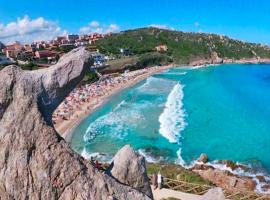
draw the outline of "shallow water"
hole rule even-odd
[[[99,159],[110,159],[114,153],[126,144],[130,144],[142,154],[146,156],[149,161],[163,161],[189,164],[203,152],[207,154],[211,160],[227,159],[247,164],[251,164],[257,168],[270,170],[270,103],[270,65],[238,65],[222,65],[215,67],[210,67],[194,69],[182,68],[175,68],[151,77],[130,88],[126,89],[110,98],[110,101],[84,120],[75,130],[71,143],[73,148],[84,156],[98,155]]]

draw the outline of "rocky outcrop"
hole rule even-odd
[[[210,166],[202,165],[195,165],[192,170],[198,174],[204,179],[216,185],[217,186],[227,190],[227,191],[232,192],[242,191],[243,192],[250,191],[254,191],[255,187],[256,187],[256,183],[252,178],[246,177],[238,177],[237,175],[233,174],[232,175],[229,171],[219,170],[221,169],[216,169]]]
[[[204,153],[202,153],[198,159],[198,162],[206,163],[208,160],[208,156]]]
[[[215,51],[210,56],[209,58],[203,58],[199,57],[191,59],[189,63],[190,66],[197,66],[215,64],[236,64],[234,63],[241,64],[254,64],[265,63],[269,64],[270,63],[270,59],[268,58],[261,58],[257,57],[247,58],[238,59],[230,58],[219,58]]]
[[[200,198],[200,200],[225,200],[225,197],[223,192],[221,188],[215,188],[211,189]]]
[[[206,65],[209,64],[219,64],[223,63],[223,59],[219,57],[217,53],[215,52],[211,52],[211,53],[208,58],[205,58],[197,57],[190,60],[189,65],[192,66]]]
[[[141,156],[134,152],[134,150],[128,145],[126,145],[116,154],[110,167],[109,168],[108,172],[120,182],[131,186],[137,189],[145,194],[150,197],[153,198],[153,197],[149,181],[146,170],[144,157]]]
[[[61,199],[65,200],[76,199],[151,199],[137,190],[125,185],[121,184],[113,178],[108,175],[102,173],[97,170],[79,155],[73,152],[69,145],[60,137],[53,127],[51,117],[53,111],[82,78],[93,61],[89,53],[82,48],[79,48],[62,57],[57,64],[47,69],[32,71],[24,71],[16,66],[9,66],[0,71],[0,171],[0,199]]]

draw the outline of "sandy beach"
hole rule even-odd
[[[67,97],[65,101],[57,108],[53,116],[54,126],[57,131],[65,140],[69,142],[71,140],[72,136],[73,129],[83,120],[100,106],[104,104],[108,99],[109,97],[126,88],[130,87],[152,75],[161,72],[170,68],[174,67],[174,65],[167,65],[165,66],[152,67],[144,69],[128,72],[117,77],[112,77],[111,80],[114,84],[111,84],[110,87],[105,86],[102,89],[102,85],[99,89],[104,90],[98,97],[91,97],[86,100],[88,101],[77,101],[71,106],[76,108],[72,111],[74,112],[69,113],[68,117],[58,117],[61,115],[58,113],[62,113],[66,103],[71,97]],[[95,84],[99,86],[97,81]],[[117,78],[117,84],[115,84],[116,80]],[[76,90],[74,93],[77,94]],[[121,77],[120,82],[119,77]],[[92,84],[88,86],[91,87]]]

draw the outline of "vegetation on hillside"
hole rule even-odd
[[[153,28],[144,28],[140,29],[130,30],[115,34],[111,37],[108,37],[97,41],[97,48],[103,53],[116,55],[120,54],[119,48],[129,49],[133,54],[138,55],[154,52],[157,45],[168,45],[168,51],[163,54],[172,58],[174,62],[180,64],[189,62],[195,58],[209,58],[212,52],[217,52],[218,56],[222,58],[233,58],[235,59],[255,57],[270,58],[270,48],[259,44],[249,43],[231,39],[228,37],[214,34],[196,33],[185,32],[161,29]]]
[[[112,60],[106,63],[107,65],[108,63],[108,67],[103,70],[100,70],[101,72],[106,73],[123,72],[126,70],[135,70],[153,66],[161,65],[165,65],[170,63],[174,60],[169,56],[168,55],[156,52],[150,52],[152,53],[148,53],[137,55],[122,57],[115,60]]]
[[[89,71],[91,72],[87,72],[85,75],[83,79],[80,83],[80,85],[83,85],[92,83],[98,80],[98,76],[97,75],[94,71]]]
[[[167,165],[159,164],[147,163],[147,171],[149,178],[154,172],[156,173],[160,172],[162,175],[164,177],[176,180],[183,181],[191,183],[199,184],[204,185],[211,185],[210,183],[202,178],[198,175],[193,172],[186,169],[180,166],[176,165]]]
[[[24,70],[32,70],[30,71],[34,70],[37,70],[38,68],[38,66],[33,63],[29,63],[29,64],[20,65],[20,67]]]

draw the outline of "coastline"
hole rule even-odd
[[[270,58],[255,58],[257,57],[251,58],[234,59],[224,58],[220,58],[216,55],[214,56],[213,56],[209,59],[201,59],[195,60],[189,63],[189,66],[195,67],[198,66],[210,65],[227,64],[269,64],[270,62]]]
[[[189,65],[171,65],[167,66],[157,67],[148,68],[146,72],[137,76],[133,79],[129,80],[127,83],[118,85],[106,94],[100,98],[99,102],[93,101],[95,100],[86,103],[81,106],[81,110],[79,110],[72,116],[70,120],[64,121],[60,124],[56,124],[55,128],[68,143],[72,138],[74,128],[78,125],[88,116],[98,108],[106,103],[111,96],[119,92],[124,89],[131,87],[141,81],[147,78],[152,75],[177,66],[182,67],[192,67],[197,68],[209,66],[216,66],[220,64],[253,64],[270,63],[270,59],[242,59],[240,60],[222,60],[222,62],[215,62],[207,60],[201,60],[195,65],[190,63]],[[242,183],[241,190],[246,191],[252,191],[269,194],[269,188],[270,188],[267,176],[263,174],[252,173],[251,170],[245,171],[248,168],[244,165],[238,164],[236,169],[234,169],[234,163],[233,168],[226,163],[224,164],[221,160],[218,164],[208,163],[200,163],[191,170],[199,174],[203,178],[212,182],[218,173],[220,183],[215,181],[216,185],[224,186],[228,185],[232,188],[226,188],[230,190],[238,184]],[[233,182],[235,186],[229,185]],[[211,174],[215,174],[216,175],[211,177]],[[227,181],[220,181],[224,179]],[[88,109],[89,106],[92,109]],[[230,163],[232,161],[227,161]],[[238,172],[241,171],[241,174]]]
[[[79,107],[81,108],[77,110],[71,115],[69,120],[64,120],[60,122],[55,123],[54,128],[55,126],[56,131],[68,142],[70,142],[72,138],[74,128],[80,124],[84,119],[105,103],[107,102],[110,97],[124,89],[131,87],[141,81],[149,77],[154,74],[159,73],[166,70],[178,66],[176,65],[173,64],[169,65],[154,67],[147,68],[147,70],[144,69],[140,70],[136,70],[139,74],[133,79],[128,80],[125,84],[122,83],[116,86],[106,93],[99,98],[98,100],[94,99],[84,103]],[[145,71],[144,73],[140,74],[140,72],[142,72]]]
[[[81,106],[81,110],[77,110],[70,118],[69,120],[64,121],[55,124],[55,128],[60,135],[69,143],[72,137],[72,132],[76,126],[78,126],[84,119],[107,101],[109,97],[126,88],[130,87],[152,75],[177,66],[174,64],[158,67],[149,67],[148,69],[149,71],[143,74],[139,75],[135,78],[124,85],[117,86],[110,91],[106,94],[101,97],[99,102],[90,101]],[[251,64],[270,63],[270,59],[266,58],[245,58],[237,60],[224,58],[223,59],[216,56],[209,59],[202,59],[194,61],[185,66],[198,68],[210,65],[214,65],[215,66],[221,64]],[[139,69],[135,71],[140,71]],[[184,66],[186,65],[181,65]]]

